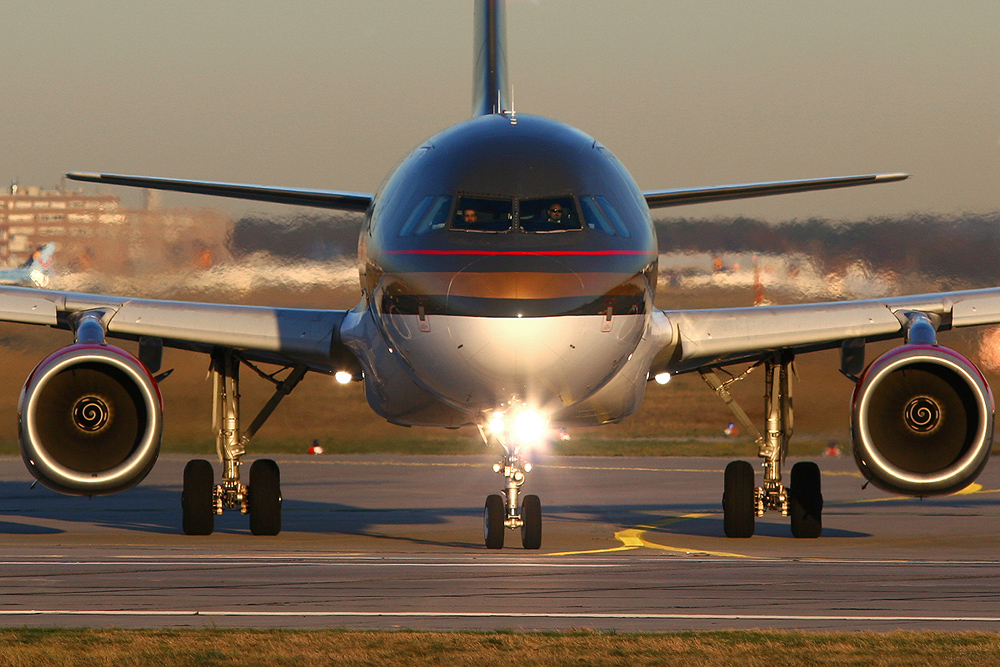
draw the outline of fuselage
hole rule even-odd
[[[601,423],[623,418],[637,406],[646,377],[630,379],[625,388],[593,405],[593,398],[627,367],[648,326],[656,280],[657,249],[649,212],[639,188],[620,162],[593,138],[563,123],[536,116],[489,114],[458,124],[429,139],[408,156],[382,185],[365,220],[359,246],[363,308],[384,340],[389,355],[412,376],[413,383],[471,423],[485,412],[518,400],[552,415],[555,421]],[[370,357],[365,364],[366,380],[383,393],[394,390],[384,363]],[[398,423],[425,423],[429,418],[410,408],[391,409],[385,400],[379,412]]]

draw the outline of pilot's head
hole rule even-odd
[[[561,223],[562,221],[563,208],[561,204],[553,204],[548,207],[547,212],[549,221],[556,223]]]
[[[472,209],[467,209],[463,211],[463,218],[464,222],[468,224],[475,223],[478,221],[478,216],[476,210]]]

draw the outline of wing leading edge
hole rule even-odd
[[[312,189],[288,188],[243,184],[112,174],[69,172],[66,177],[76,181],[156,189],[206,195],[351,211],[364,212],[372,202],[373,196],[367,193]],[[889,173],[822,178],[644,191],[643,195],[649,207],[654,208],[731,200],[832,189],[898,181],[908,178],[906,173]]]
[[[326,190],[289,188],[217,182],[173,179],[126,175],[71,172],[66,177],[77,181],[155,189],[242,199],[340,210],[364,212],[373,201],[372,194]]]
[[[983,289],[855,301],[756,307],[671,311],[662,311],[670,325],[664,332],[664,346],[652,364],[651,373],[663,371],[686,372],[704,366],[722,365],[761,358],[769,352],[781,349],[803,352],[839,347],[845,340],[862,339],[869,342],[903,337],[907,312],[919,312],[935,317],[938,331],[1000,322],[1000,288]]]
[[[143,299],[13,287],[0,287],[0,321],[45,325],[72,330],[74,317],[86,312],[99,312],[108,336],[125,339],[158,338],[168,347],[208,352],[217,347],[238,350],[247,358],[267,362],[304,364],[311,370],[326,373],[358,367],[353,355],[340,341],[340,326],[346,316],[347,311],[281,308]]]
[[[655,208],[741,199],[849,187],[906,180],[908,173],[889,173],[823,178],[751,183],[703,187],[644,191],[643,195],[649,208]]]

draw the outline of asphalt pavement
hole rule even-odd
[[[0,625],[179,627],[183,626],[531,629],[584,628],[630,630],[767,627],[834,630],[893,629],[1000,630],[1000,472],[993,464],[967,492],[943,498],[900,498],[866,487],[849,458],[820,458],[825,504],[823,537],[813,540],[793,539],[785,517],[770,514],[759,520],[754,538],[730,539],[723,537],[721,503],[724,458],[550,457],[537,462],[524,489],[541,497],[544,517],[542,549],[522,550],[518,531],[508,532],[505,549],[491,552],[482,545],[482,509],[485,497],[503,485],[489,457],[276,456],[282,470],[283,530],[277,537],[252,537],[246,517],[232,511],[218,518],[214,535],[194,538],[180,532],[180,479],[186,457],[164,456],[144,483],[115,497],[64,497],[32,483],[19,458],[0,456]]]

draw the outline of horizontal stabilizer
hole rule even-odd
[[[892,173],[809,179],[741,184],[691,188],[645,191],[643,193],[648,206],[654,208],[741,199],[840,188],[905,180],[909,175],[904,173]]]
[[[351,211],[365,211],[371,203],[373,198],[372,194],[324,190],[273,187],[267,186],[132,176],[127,175],[72,172],[67,175],[71,180],[173,191],[243,199]]]

